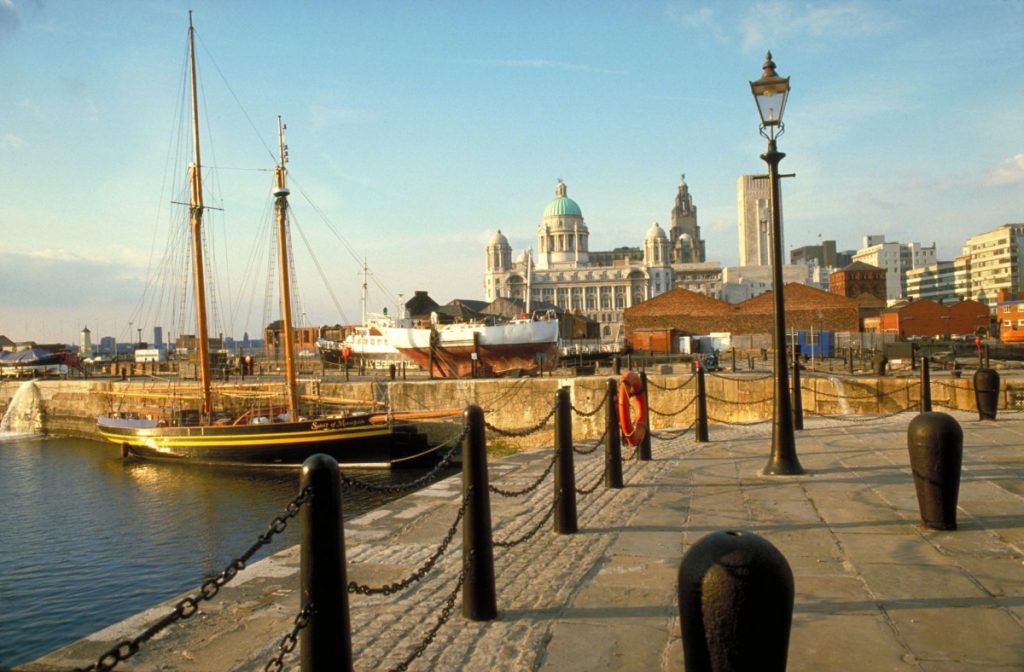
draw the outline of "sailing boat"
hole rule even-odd
[[[300,464],[313,453],[328,453],[341,464],[353,466],[384,466],[412,458],[426,450],[425,438],[410,424],[390,422],[388,415],[371,412],[311,419],[300,416],[296,371],[296,357],[291,312],[287,234],[289,192],[286,182],[285,126],[279,117],[278,127],[280,162],[275,168],[274,196],[280,276],[287,411],[261,414],[251,411],[232,416],[214,410],[207,321],[202,235],[204,209],[199,130],[194,31],[189,13],[189,60],[191,87],[191,109],[194,162],[189,166],[193,280],[195,287],[197,331],[197,352],[202,404],[199,410],[178,411],[167,418],[158,414],[127,414],[131,417],[98,417],[98,429],[105,439],[122,446],[124,456],[203,463],[276,466]]]

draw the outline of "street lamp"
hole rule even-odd
[[[762,471],[762,475],[793,475],[805,473],[795,452],[795,437],[787,367],[787,353],[783,291],[781,230],[779,177],[778,166],[785,154],[777,151],[776,138],[784,132],[782,118],[789,91],[789,78],[778,77],[770,50],[766,56],[761,79],[750,83],[761,120],[760,132],[768,141],[768,151],[760,156],[769,166],[771,214],[771,239],[774,304],[774,413],[771,455],[768,463]]]

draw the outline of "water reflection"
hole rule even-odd
[[[0,608],[0,666],[22,663],[200,584],[246,550],[298,493],[300,470],[217,468],[121,460],[116,445],[73,439],[20,439],[0,441]],[[349,519],[395,497],[358,490],[343,491],[344,516]],[[298,542],[298,524],[293,523],[255,556],[256,560]],[[370,470],[345,470],[348,474],[381,484],[392,483],[391,472]],[[398,483],[415,477],[417,473],[403,472],[393,477]]]

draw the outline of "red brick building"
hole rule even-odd
[[[273,359],[284,359],[284,345],[282,341],[283,329],[283,321],[277,320],[266,327],[264,331],[266,357]],[[296,353],[301,355],[302,351],[315,353],[317,340],[319,335],[319,327],[294,327],[292,334]]]
[[[624,325],[627,342],[635,331],[673,330],[682,335],[699,335],[717,332],[728,332],[734,334],[771,334],[774,329],[774,303],[773,292],[768,292],[738,304],[731,304],[683,289],[677,288],[624,310]],[[787,328],[802,330],[859,331],[858,303],[851,299],[839,296],[797,283],[785,284],[784,297]]]
[[[830,275],[830,291],[841,296],[853,298],[863,294],[872,295],[884,302],[886,301],[886,271],[881,268],[857,261],[852,263]]]
[[[987,333],[990,321],[990,311],[987,305],[973,300],[966,300],[947,306],[938,303],[928,299],[921,299],[883,310],[880,316],[880,331],[884,333],[894,333],[904,338],[913,336],[928,337],[947,337],[961,335],[971,335],[983,332]]]

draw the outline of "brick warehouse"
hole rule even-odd
[[[772,334],[774,327],[773,292],[768,292],[734,305],[683,289],[678,288],[624,310],[625,335],[628,342],[634,331],[657,330],[674,330],[683,335],[700,335],[715,332],[728,332],[734,335],[747,334]],[[806,330],[859,331],[859,304],[855,300],[826,292],[798,283],[785,284],[784,297],[787,329]]]
[[[937,303],[928,299],[920,299],[900,306],[887,309],[881,312],[880,331],[887,333],[895,333],[902,337],[920,336],[929,337],[944,337],[968,335],[988,332],[991,314],[987,305],[973,300],[964,300],[948,306]]]

